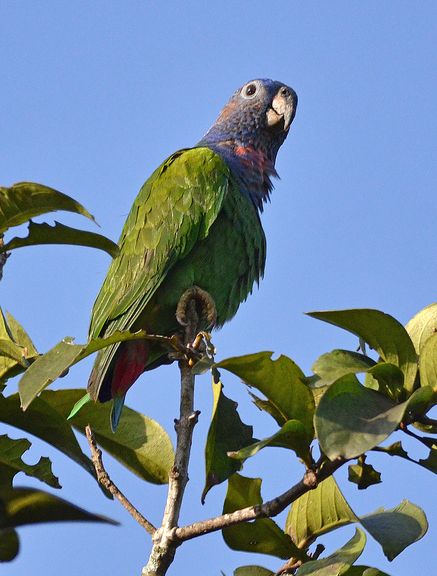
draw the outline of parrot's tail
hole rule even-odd
[[[106,369],[105,362],[106,356],[97,357],[95,365],[90,377],[88,388],[92,398],[101,402],[105,402],[113,399],[114,401],[111,418],[111,424],[114,431],[121,415],[125,395],[128,390],[145,370],[149,354],[149,344],[144,340],[134,340],[121,343],[113,354]]]

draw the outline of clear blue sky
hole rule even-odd
[[[304,316],[303,311],[355,307],[379,307],[404,322],[436,298],[437,66],[437,6],[436,2],[278,1],[187,2],[3,0],[0,4],[0,182],[5,186],[25,179],[50,185],[80,200],[96,217],[103,233],[116,240],[133,199],[144,180],[163,159],[177,149],[197,143],[234,90],[253,77],[271,77],[295,87],[300,99],[294,127],[279,154],[277,168],[281,178],[263,217],[268,243],[268,261],[265,279],[233,321],[214,336],[220,357],[268,349],[289,355],[308,372],[317,355],[337,347],[354,348],[357,342],[345,333]],[[64,524],[20,529],[22,552],[6,569],[9,576],[90,574],[94,576],[139,574],[150,546],[145,535],[118,505],[108,501],[84,471],[51,449],[36,442],[28,457],[29,463],[49,454],[64,487],[61,495],[83,506],[121,520],[123,527]],[[16,251],[9,260],[0,287],[0,304],[24,323],[40,351],[47,350],[67,334],[85,342],[91,308],[110,261],[104,253],[80,248],[37,247]],[[389,565],[377,545],[370,542],[362,560],[397,576],[432,574],[437,530],[434,477],[429,472],[400,462],[375,458],[371,462],[383,469],[384,484],[359,493],[338,474],[357,513],[396,505],[405,497],[424,507],[431,523],[429,534]],[[229,576],[239,564],[256,563],[275,569],[280,565],[272,559],[228,551],[218,533],[182,546],[171,573],[219,575],[221,569]],[[203,509],[198,503],[203,483],[203,446],[211,409],[211,394],[207,375],[198,381],[196,403],[202,414],[196,433],[188,493],[182,519],[184,523],[220,513],[224,487],[212,490]],[[177,412],[177,370],[166,368],[145,376],[128,395],[128,404],[158,420],[170,431]],[[247,464],[243,473],[252,477],[266,470],[274,474],[262,486],[266,499],[284,490],[302,474],[297,463],[284,464],[284,452],[267,449]],[[119,485],[155,523],[159,521],[166,488],[144,484],[107,457],[108,468]],[[254,421],[258,438],[273,433],[272,423],[253,408],[242,385],[226,377],[226,393],[238,401],[244,421]],[[90,366],[80,365],[55,386],[85,387]],[[78,216],[57,214],[56,218],[69,225],[92,227]],[[329,545],[345,543],[353,530],[347,527],[338,537],[322,539]],[[17,483],[32,485],[31,479],[20,477]],[[11,428],[13,438],[24,435]]]

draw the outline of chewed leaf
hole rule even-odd
[[[25,431],[47,442],[62,452],[94,476],[95,476],[95,471],[91,461],[82,451],[70,424],[66,422],[65,418],[60,414],[49,404],[38,398],[30,405],[26,412],[22,411],[18,394],[15,394],[7,397],[0,397],[0,421]]]
[[[201,499],[203,503],[207,494],[211,487],[224,481],[241,468],[241,463],[228,457],[229,451],[235,451],[254,442],[253,428],[243,423],[237,411],[237,403],[226,397],[223,391],[223,386],[219,378],[218,371],[214,369],[212,386],[214,396],[212,418],[208,433],[205,451],[205,460],[206,476],[205,485]]]
[[[307,384],[305,376],[299,367],[289,358],[283,355],[276,360],[272,360],[272,352],[262,352],[244,356],[231,358],[221,361],[217,366],[225,369],[233,373],[243,380],[248,386],[256,388],[266,396],[267,401],[256,401],[257,405],[272,415],[280,426],[289,420],[299,420],[304,426],[309,443],[313,439],[314,431],[313,423],[314,405],[313,395]]]
[[[61,488],[57,477],[53,475],[51,468],[51,463],[49,459],[42,456],[38,463],[32,465],[25,463],[22,459],[22,455],[30,448],[31,444],[29,440],[25,439],[14,439],[10,438],[6,435],[0,435],[0,465],[3,470],[2,478],[0,480],[0,485],[8,485],[15,475],[20,472],[24,472],[28,476],[36,478],[54,488]],[[6,479],[5,484],[1,481]]]
[[[19,248],[27,246],[54,244],[59,245],[63,244],[83,246],[95,248],[103,250],[113,257],[117,256],[119,252],[119,247],[111,240],[103,235],[92,232],[77,229],[55,222],[54,226],[44,223],[39,224],[30,221],[28,226],[29,232],[27,237],[23,238],[19,237],[15,237],[0,248],[0,252],[7,252]]]

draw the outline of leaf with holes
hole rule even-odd
[[[299,367],[289,358],[282,355],[276,360],[271,359],[272,352],[260,352],[260,353],[231,358],[221,361],[217,366],[225,369],[233,373],[244,381],[248,386],[256,388],[268,399],[257,405],[272,415],[281,427],[289,420],[299,420],[304,426],[308,442],[312,441],[314,434],[313,422],[314,406],[314,400],[313,395],[307,385],[305,376]]]
[[[0,253],[10,251],[22,247],[40,245],[63,245],[63,244],[89,247],[99,249],[104,251],[114,258],[119,254],[119,247],[111,240],[103,235],[88,231],[78,229],[67,226],[55,221],[54,226],[44,223],[41,224],[30,221],[28,227],[28,234],[25,238],[15,237],[0,247]]]
[[[2,472],[0,475],[0,486],[6,486],[11,485],[13,479],[18,472],[23,472],[28,476],[36,478],[54,488],[61,488],[57,477],[53,475],[51,468],[51,463],[49,459],[45,457],[41,457],[38,463],[32,465],[25,463],[22,459],[22,455],[31,447],[31,442],[26,439],[14,439],[10,438],[6,435],[0,435],[0,467]]]

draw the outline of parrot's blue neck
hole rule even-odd
[[[225,161],[239,185],[241,192],[251,200],[259,212],[262,212],[264,203],[268,201],[273,187],[271,177],[278,177],[274,164],[263,152],[250,146],[242,146],[230,141],[212,142],[204,138],[197,146],[206,146],[214,151]]]

